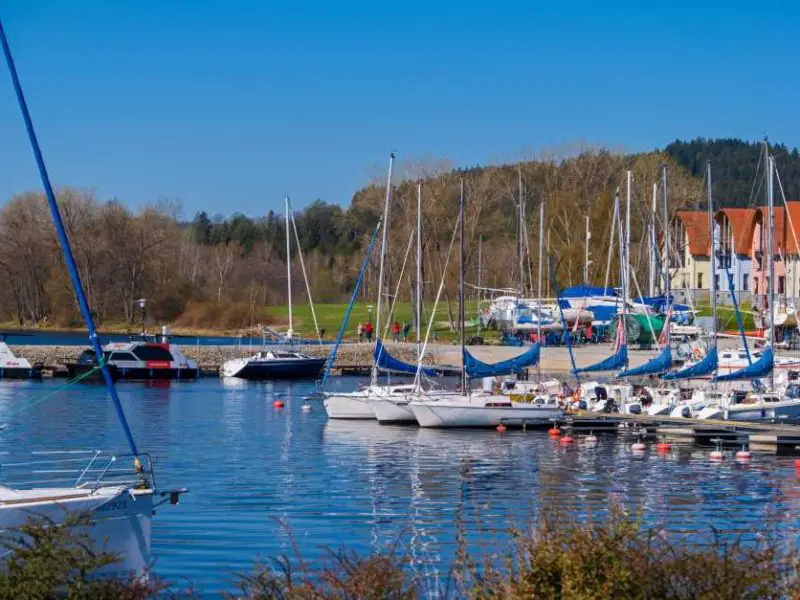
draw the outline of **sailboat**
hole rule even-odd
[[[232,359],[224,362],[219,373],[225,377],[235,377],[253,380],[280,379],[312,379],[318,376],[327,359],[323,357],[312,357],[299,352],[274,349],[260,351],[250,357]],[[302,257],[297,230],[288,194],[285,198],[285,217],[287,264],[287,277],[289,324],[287,332],[287,341],[291,342],[293,335],[291,270],[291,251],[290,218],[294,227],[294,232],[316,331],[319,337],[319,331],[310,290]]]
[[[459,233],[460,245],[459,314],[461,352],[463,361],[461,393],[443,396],[433,396],[421,391],[414,392],[408,405],[421,427],[495,427],[499,425],[518,426],[544,424],[562,416],[563,412],[554,399],[548,401],[542,398],[532,403],[521,403],[510,400],[507,396],[489,391],[471,391],[469,387],[469,376],[490,377],[518,372],[523,366],[535,364],[539,355],[538,342],[520,357],[494,364],[484,363],[474,358],[466,349],[464,325],[465,318],[464,301],[465,256],[464,233],[464,192],[462,179],[460,187]]]
[[[752,380],[756,389],[738,401],[730,401],[714,410],[715,407],[707,407],[700,415],[708,418],[721,416],[729,420],[750,421],[773,420],[800,420],[800,398],[784,398],[776,392],[774,377],[775,359],[774,355],[775,339],[775,327],[770,327],[768,344],[759,358],[743,369],[715,377],[714,382],[727,382],[741,380]],[[768,272],[768,314],[774,314],[775,299],[774,280],[775,271],[774,267],[776,246],[774,239],[775,235],[774,210],[774,176],[775,168],[774,159],[769,153],[767,144],[765,141],[765,169],[768,222],[767,232]],[[769,377],[769,386],[765,390],[756,380]]]
[[[379,272],[378,295],[376,315],[376,344],[369,385],[353,392],[323,392],[324,399],[323,403],[328,417],[332,419],[376,419],[372,400],[387,397],[391,398],[404,399],[406,394],[413,389],[412,386],[386,386],[378,384],[378,364],[384,352],[381,337],[381,323],[385,258],[386,253],[389,210],[391,199],[394,154],[390,153],[386,192],[382,224],[381,254],[379,264]]]
[[[154,502],[156,493],[152,468],[148,455],[138,452],[108,366],[102,363],[98,368],[102,374],[112,403],[130,449],[130,455],[103,458],[99,452],[90,454],[85,468],[74,474],[76,478],[68,483],[64,480],[66,465],[75,468],[75,457],[61,452],[49,455],[45,460],[40,455],[35,463],[12,465],[28,474],[26,487],[0,486],[0,530],[7,534],[34,515],[42,516],[58,523],[71,511],[88,511],[93,519],[88,532],[97,548],[120,556],[119,562],[109,566],[107,572],[144,575],[150,564],[151,525],[155,507],[168,500],[175,505],[184,489],[161,492],[165,500]],[[10,73],[12,82],[43,185],[45,194],[80,310],[89,334],[89,339],[97,356],[104,356],[93,319],[41,151],[3,25],[0,20],[0,40]],[[131,468],[123,468],[121,459],[130,460]]]

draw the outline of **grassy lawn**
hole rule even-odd
[[[320,328],[325,330],[325,338],[332,339],[337,335],[347,308],[346,302],[339,304],[315,304],[316,317]],[[375,325],[376,307],[375,303],[359,302],[354,305],[345,334],[346,339],[356,338],[356,329],[359,322],[366,323],[370,316]],[[309,304],[293,305],[293,321],[295,334],[310,337],[314,335],[314,322]],[[457,331],[450,331],[446,303],[440,301],[436,314],[434,329],[437,333],[440,341],[457,340],[458,336]],[[397,302],[394,311],[394,319],[402,326],[404,321],[412,325],[408,340],[416,340],[416,335],[413,328],[412,306],[410,302]],[[277,329],[285,328],[288,323],[288,305],[267,307],[264,312],[275,319],[275,325]],[[476,302],[467,302],[466,307],[467,320],[476,316],[478,310]],[[423,338],[427,329],[427,317],[434,305],[426,302],[423,314]],[[477,326],[467,326],[467,337],[477,334]],[[457,301],[451,303],[454,318],[457,318]],[[483,336],[488,340],[497,337],[496,331]],[[381,309],[388,310],[388,306]]]
[[[735,312],[733,306],[717,306],[718,317],[721,328],[729,330],[738,329],[738,326]],[[754,316],[752,313],[752,307],[748,304],[744,304],[739,307],[745,331],[755,330]],[[697,305],[698,316],[709,317],[712,315],[712,309],[710,305]]]

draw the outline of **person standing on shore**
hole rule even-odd
[[[371,344],[373,330],[373,326],[371,322],[369,321],[368,320],[364,326],[364,333],[366,334],[367,342]]]
[[[392,329],[392,334],[393,334],[392,338],[394,343],[397,343],[399,340],[400,330],[400,326],[399,324],[396,320],[393,324]]]
[[[357,323],[357,330],[358,342],[361,343],[363,342],[364,330],[364,326],[362,322]]]
[[[406,343],[408,342],[408,338],[410,330],[410,324],[407,322],[403,322],[402,329],[402,334],[403,342]]]

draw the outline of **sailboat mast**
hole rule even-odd
[[[713,214],[712,178],[711,169],[711,161],[707,161],[707,183],[708,205],[708,221],[711,251],[710,256],[710,263],[711,273],[710,277],[712,314],[712,345],[717,346],[717,305],[716,262],[716,237]]]
[[[651,249],[649,267],[649,296],[655,296],[656,283],[657,253],[657,239],[656,235],[657,211],[657,184],[654,182],[652,189],[651,223],[650,236],[650,247]]]
[[[768,310],[770,326],[770,346],[774,352],[775,336],[775,313],[774,298],[775,284],[774,253],[774,187],[774,158],[768,155],[767,164],[768,168],[767,173],[767,177],[768,221],[768,227],[769,239],[768,243],[769,259],[769,270],[768,291],[769,295]],[[770,371],[771,386],[771,390],[774,390],[774,369]]]
[[[289,199],[288,195],[285,195],[285,223],[286,245],[287,284],[288,304],[288,309],[289,327],[287,333],[288,340],[292,340],[293,334],[292,294],[291,275],[291,269],[290,228],[290,214]]]
[[[420,348],[420,332],[422,325],[422,182],[418,182],[417,213],[417,237],[416,278],[416,331],[417,357],[419,360]]]
[[[376,311],[376,321],[373,326],[376,342],[380,340],[381,332],[381,316],[383,292],[384,276],[385,258],[387,247],[387,235],[389,220],[389,208],[391,199],[393,163],[395,157],[394,153],[390,153],[383,219],[383,226],[379,267],[378,295]],[[378,373],[377,366],[374,360],[371,371],[371,384],[376,385]]]
[[[590,233],[590,220],[589,215],[585,215],[585,249],[584,272],[584,282],[587,286],[589,283],[589,242],[591,234]]]
[[[668,208],[667,173],[667,168],[664,164],[662,167],[662,187],[664,214],[664,235],[665,241],[664,264],[664,292],[667,297],[668,305],[670,302],[669,296],[671,287],[670,258],[670,220]]]
[[[524,295],[524,272],[523,249],[523,221],[524,217],[523,208],[523,184],[522,180],[521,163],[518,167],[518,209],[517,244],[517,254],[519,273],[519,277],[518,288],[520,297]]]
[[[540,202],[539,221],[539,245],[537,295],[537,341],[541,348],[542,339],[541,341],[542,332],[541,328],[542,310],[542,287],[543,265],[544,231],[544,201]],[[541,359],[537,363],[537,373],[540,382],[541,380]]]
[[[631,217],[631,190],[632,172],[628,169],[627,174],[626,207],[625,236],[625,252],[624,275],[624,293],[625,311],[627,311],[627,305],[630,299],[630,239]]]
[[[460,199],[459,203],[460,209],[459,232],[460,250],[459,249],[460,263],[459,290],[459,327],[462,362],[465,355],[465,337],[464,322],[465,318],[464,299],[465,254],[464,225],[465,215],[464,206],[465,202],[464,197],[464,189],[463,178],[460,181]],[[463,393],[467,394],[467,382],[466,369],[462,367],[462,389]]]
[[[17,99],[40,176],[70,277],[82,316],[87,327],[90,342],[98,360],[103,378],[119,421],[134,459],[134,465],[138,472],[142,469],[138,454],[138,450],[135,443],[109,369],[103,358],[104,354],[97,333],[91,311],[83,289],[79,273],[64,225],[34,127],[7,38],[1,20],[0,23],[0,43],[3,49]]]

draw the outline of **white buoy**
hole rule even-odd
[[[585,443],[588,444],[597,444],[598,440],[597,436],[594,435],[590,433],[589,435],[585,437]]]
[[[631,450],[634,452],[644,452],[646,449],[646,445],[642,442],[640,441],[633,444],[632,443]]]
[[[715,450],[711,452],[709,456],[710,460],[716,462],[720,462],[724,460],[724,455],[722,451],[720,450]]]
[[[744,445],[741,450],[737,451],[735,455],[736,460],[742,462],[747,462],[751,460],[752,456],[751,452],[747,450]]]
[[[301,407],[301,411],[305,413],[311,412],[311,405],[309,404],[303,404]]]

